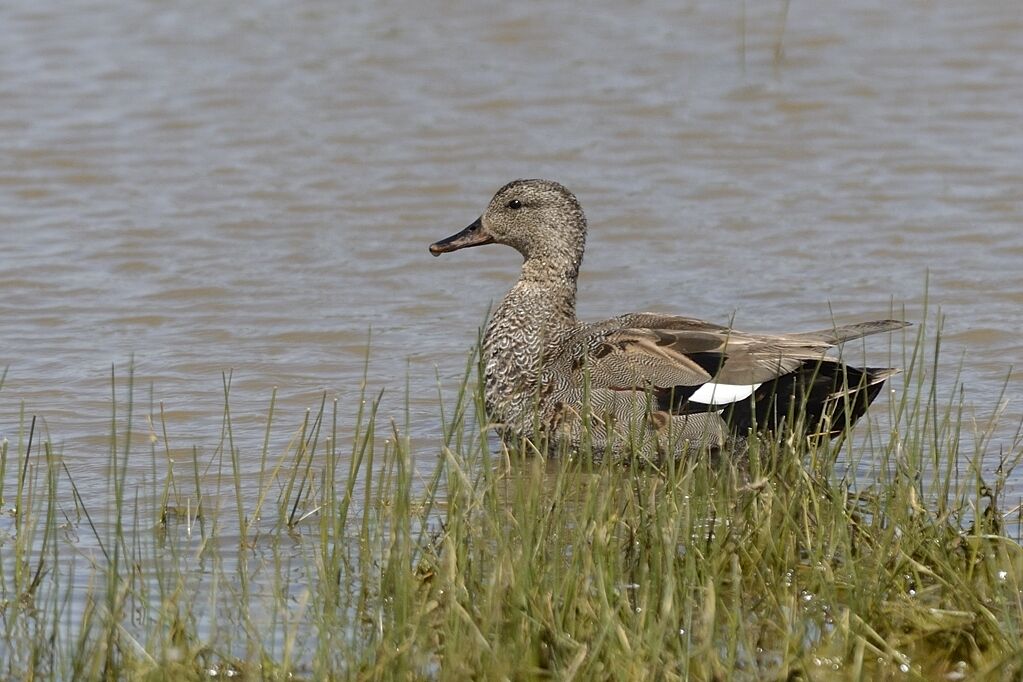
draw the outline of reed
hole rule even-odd
[[[884,419],[858,428],[838,446],[816,448],[801,442],[754,441],[746,463],[691,461],[630,466],[578,457],[507,452],[485,425],[473,358],[451,401],[438,397],[438,442],[426,447],[409,437],[407,406],[401,424],[380,414],[380,394],[320,401],[276,451],[276,393],[270,398],[260,447],[237,438],[231,407],[231,376],[225,374],[222,436],[207,452],[195,447],[184,457],[172,447],[162,406],[151,403],[141,428],[132,376],[110,378],[114,400],[105,473],[114,504],[97,507],[79,492],[77,464],[67,464],[35,418],[22,412],[16,438],[0,448],[0,676],[10,679],[391,679],[400,678],[715,679],[908,677],[917,679],[1016,678],[1023,672],[1020,513],[1006,486],[1021,455],[1019,440],[996,449],[990,420],[972,428],[959,390],[948,390],[937,373],[941,330],[922,327],[907,356]]]

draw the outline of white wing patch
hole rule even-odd
[[[761,384],[742,385],[722,384],[710,382],[704,384],[690,396],[688,400],[710,405],[725,405],[733,403],[749,398]]]

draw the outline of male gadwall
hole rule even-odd
[[[586,218],[576,197],[557,182],[536,179],[512,181],[497,192],[481,217],[459,233],[429,246],[433,255],[489,243],[510,245],[524,257],[520,278],[493,313],[485,332],[481,351],[485,369],[485,402],[488,415],[512,440],[546,440],[556,447],[591,449],[594,455],[679,456],[699,448],[741,450],[752,431],[777,431],[786,423],[800,424],[807,437],[837,436],[862,415],[894,368],[856,368],[823,356],[828,350],[864,335],[900,329],[908,324],[897,320],[872,321],[813,332],[774,335],[751,334],[695,319],[655,313],[633,313],[590,324],[576,320],[577,278],[585,246]]]

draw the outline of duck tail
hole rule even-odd
[[[793,424],[807,436],[834,438],[846,432],[866,411],[868,406],[879,394],[886,380],[900,372],[895,368],[856,368],[831,359],[820,362],[806,362],[802,367],[763,384],[755,391],[750,400],[741,401],[729,408],[730,414],[725,416],[733,432],[738,436],[754,432],[779,432]]]

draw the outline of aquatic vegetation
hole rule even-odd
[[[981,674],[1011,680],[1023,672],[1023,560],[1012,472],[1020,457],[1019,443],[992,443],[989,419],[973,426],[959,391],[947,391],[934,372],[940,344],[926,341],[922,324],[880,421],[864,422],[838,447],[752,440],[746,464],[697,459],[633,466],[504,450],[483,419],[473,359],[460,386],[440,389],[437,403],[442,433],[435,443],[415,443],[407,427],[385,418],[369,392],[348,402],[324,400],[293,430],[287,447],[276,448],[275,397],[267,408],[262,448],[250,449],[237,438],[226,376],[222,437],[208,449],[177,449],[157,403],[140,424],[131,378],[111,377],[113,410],[106,460],[87,473],[65,462],[54,438],[28,413],[0,454],[0,676],[13,679],[168,679],[485,678],[632,679],[654,673],[665,679],[859,678],[863,675],[953,680]],[[79,494],[80,475],[105,475],[115,504],[99,506]]]

